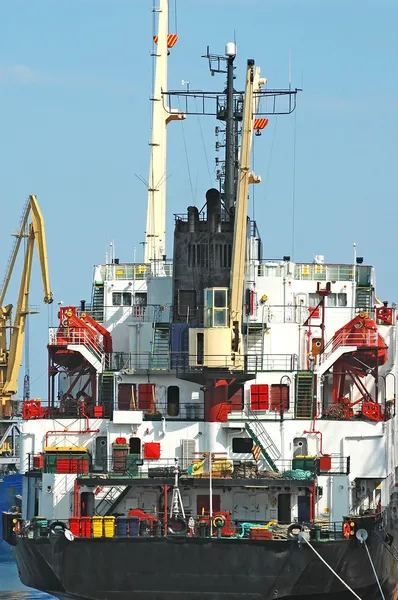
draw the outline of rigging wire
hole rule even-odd
[[[195,205],[196,207],[196,202],[193,185],[190,167],[187,146],[185,132],[184,121],[182,121],[181,125],[184,148],[188,174],[189,181],[191,192],[194,207]],[[178,98],[179,112],[181,112],[180,101]]]
[[[203,147],[205,159],[206,164],[209,177],[210,187],[212,184],[212,179],[207,152],[204,138],[203,131],[201,124],[201,121],[199,115],[197,117],[200,131],[201,139]],[[197,98],[195,98],[195,104],[196,112],[198,112],[197,102]]]
[[[318,557],[323,563],[337,578],[352,594],[357,600],[361,600],[361,599],[352,588],[351,589],[348,585],[333,569],[317,551],[307,539],[303,536],[301,539],[305,541],[306,543],[311,549]]]
[[[278,120],[278,115],[276,115],[275,123],[272,138],[270,151],[268,165],[266,178],[264,186],[264,195],[266,196],[267,187],[269,182],[271,165],[273,154],[274,145]]]
[[[294,125],[293,148],[293,171],[292,194],[292,246],[291,259],[294,260],[295,240],[295,210],[296,188],[296,149],[297,127],[297,111],[294,111]]]

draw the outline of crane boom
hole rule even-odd
[[[26,318],[29,313],[29,293],[34,246],[36,242],[40,263],[44,293],[44,303],[51,303],[54,299],[50,288],[44,222],[35,194],[31,195],[25,207],[19,230],[16,236],[16,240],[7,269],[0,295],[0,414],[10,412],[4,408],[17,391],[17,384],[22,355],[25,334]],[[23,237],[27,240],[16,308],[14,322],[11,324],[11,318],[12,305],[3,306],[9,283],[11,279],[20,247]],[[7,329],[10,329],[9,346],[7,344]],[[27,224],[31,214],[31,223]]]
[[[243,298],[245,270],[247,227],[248,197],[249,183],[258,183],[262,180],[250,171],[250,158],[252,142],[254,114],[256,110],[256,102],[254,92],[259,90],[261,85],[265,83],[265,79],[260,79],[260,68],[254,68],[254,60],[248,60],[247,67],[242,127],[242,136],[240,160],[240,169],[235,210],[235,216],[230,285],[230,327],[232,334],[232,352],[239,354],[240,350],[240,333],[242,324]]]

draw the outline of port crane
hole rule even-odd
[[[49,304],[53,302],[53,296],[50,287],[44,224],[43,218],[35,195],[30,195],[25,206],[18,231],[15,235],[15,243],[7,266],[3,283],[0,289],[0,418],[11,417],[11,401],[18,389],[18,378],[24,342],[27,315],[29,314],[29,295],[34,247],[36,243],[40,263],[44,293],[44,303]],[[4,304],[9,285],[14,271],[15,265],[23,238],[26,240],[23,266],[14,318],[12,318],[13,304]]]

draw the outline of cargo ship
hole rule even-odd
[[[329,263],[319,254],[304,263],[296,263],[290,255],[275,259],[263,258],[261,237],[247,207],[248,186],[260,183],[260,177],[251,171],[250,158],[255,133],[260,135],[274,114],[290,114],[295,108],[298,89],[270,90],[253,60],[248,60],[240,91],[236,91],[235,44],[228,43],[224,55],[205,54],[212,72],[226,74],[227,88],[220,93],[167,91],[167,61],[178,39],[168,28],[168,0],[160,0],[155,10],[159,27],[154,39],[155,75],[145,254],[142,264],[119,261],[112,247],[103,264],[94,266],[92,302],[59,307],[58,322],[49,333],[48,402],[26,400],[21,428],[22,516],[3,512],[3,538],[14,547],[21,582],[62,599],[151,600],[201,599],[310,600],[356,598],[372,600],[390,593],[397,579],[395,460],[396,400],[396,307],[376,298],[375,269],[355,252],[345,264]],[[172,261],[165,254],[167,126],[199,111],[217,117],[218,149],[225,147],[225,160],[217,159],[216,185],[204,194],[203,207],[189,206],[186,213],[175,215]],[[179,97],[183,114],[173,106]]]

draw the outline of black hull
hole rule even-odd
[[[17,538],[16,556],[20,577],[24,584],[64,599],[127,600],[179,600],[186,597],[192,600],[238,600],[291,600],[299,598],[309,600],[350,600],[354,598],[305,543],[300,546],[297,541],[266,541],[188,538],[149,538],[75,539],[72,543],[61,535],[39,539]],[[379,595],[365,547],[353,540],[314,542],[313,546],[348,585],[353,588],[362,600],[375,600]],[[389,595],[398,579],[398,563],[385,543],[374,538],[367,541],[377,573],[385,592]]]

